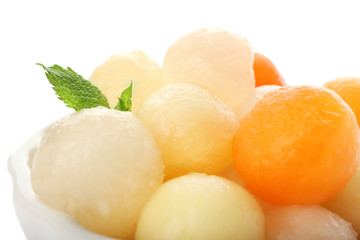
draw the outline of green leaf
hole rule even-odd
[[[120,100],[115,108],[116,109],[122,111],[131,111],[132,103],[131,99],[132,97],[132,88],[133,82],[131,82],[130,86],[123,91],[121,95],[118,99]]]
[[[49,81],[53,86],[54,91],[55,91],[59,99],[63,101],[67,106],[74,109],[78,111],[85,108],[91,108],[99,106],[110,108],[109,104],[107,99],[98,88],[89,81],[85,79],[70,68],[64,69],[58,65],[54,65],[50,67],[46,67],[39,63],[36,64],[43,67],[46,72],[46,76]]]

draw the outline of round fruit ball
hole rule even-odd
[[[163,67],[164,79],[166,83],[185,82],[192,83],[207,89],[221,98],[225,103],[229,105],[235,114],[240,118],[248,112],[254,103],[254,95],[255,83],[253,71],[253,51],[247,40],[233,33],[219,29],[201,29],[181,37],[178,41],[169,48],[164,58]]]
[[[118,238],[127,237],[133,234],[141,210],[151,194],[162,184],[163,176],[163,166],[160,152],[152,135],[132,113],[102,108],[93,108],[79,111],[60,120],[49,128],[31,164],[31,180],[34,191],[42,202],[50,207],[64,212],[70,215],[84,227],[103,235]]]
[[[351,107],[355,114],[357,118],[357,121],[360,127],[360,78],[352,77],[342,77],[344,78],[339,78],[328,82],[324,84],[324,87],[326,87],[334,91]]]
[[[106,61],[95,69],[90,78],[90,81],[98,87],[104,94],[107,98],[111,107],[115,107],[122,92],[133,82],[132,101],[132,112],[136,113],[143,100],[151,94],[163,86],[164,86],[161,69],[156,62],[147,56],[141,51],[133,51],[131,52],[124,52],[112,56]]]
[[[240,122],[240,127],[236,134],[234,141],[234,165],[245,185],[252,193],[267,202],[275,205],[310,204],[319,204],[333,197],[344,188],[354,173],[359,162],[360,147],[359,138],[359,130],[354,113],[344,101],[334,92],[325,88],[305,86],[294,87],[286,86],[266,94]]]
[[[253,67],[255,79],[255,86],[257,87],[267,85],[275,85],[282,86],[286,85],[286,84],[282,76],[274,64],[268,58],[261,54],[255,52],[254,55],[254,62]]]
[[[271,211],[265,212],[266,239],[269,240],[287,239],[296,240],[357,240],[357,234],[352,227],[350,223],[344,220],[337,215],[319,206],[291,206],[289,207],[280,207]]]
[[[234,114],[228,106],[220,99],[205,89],[186,83],[178,83],[165,86],[153,94],[143,103],[138,112],[137,116],[150,130],[154,135],[159,147],[162,152],[162,157],[165,167],[164,171],[166,180],[192,172],[201,172],[210,174],[214,174],[222,170],[232,162],[232,144],[233,138],[238,127],[238,123]]]
[[[137,226],[136,235],[135,240],[150,240],[155,239],[159,240],[196,239],[229,239],[257,240],[264,239],[264,217],[261,209],[254,197],[241,187],[234,183],[223,178],[215,176],[210,176],[198,173],[193,173],[169,181],[162,185],[150,199],[143,210]]]
[[[360,166],[348,184],[345,189],[338,194],[332,199],[324,203],[323,206],[333,212],[337,214],[346,220],[350,222],[356,231],[360,234],[360,176]]]

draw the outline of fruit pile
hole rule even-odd
[[[45,69],[47,77],[62,101],[77,111],[58,121],[48,129],[30,165],[32,186],[39,199],[49,207],[65,212],[89,230],[113,238],[142,240],[167,239],[306,239],[310,240],[333,239],[357,239],[360,232],[360,135],[358,122],[360,118],[360,78],[342,78],[330,81],[323,86],[288,86],[272,62],[264,56],[253,51],[247,40],[233,33],[219,29],[201,29],[182,37],[168,49],[161,68],[140,50],[113,56],[95,70],[88,82],[70,68],[64,69],[56,65]]]

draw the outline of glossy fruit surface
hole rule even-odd
[[[132,101],[132,112],[136,113],[143,100],[147,98],[151,94],[163,86],[164,86],[161,69],[155,61],[151,59],[141,51],[133,51],[131,52],[123,52],[112,56],[102,64],[96,68],[90,77],[90,81],[98,87],[104,93],[108,100],[110,105],[112,108],[116,106],[118,102],[118,98],[125,89],[133,82]]]
[[[169,48],[164,58],[163,67],[164,79],[166,83],[185,82],[194,84],[205,88],[219,97],[228,105],[239,118],[246,114],[254,104],[254,96],[255,82],[252,68],[253,66],[253,51],[247,40],[231,32],[219,29],[201,29],[181,37],[178,41]]]
[[[335,214],[322,207],[313,205],[314,206],[300,206],[280,207],[269,211],[265,213],[266,225],[266,240],[273,240],[286,239],[297,240],[357,240],[357,234],[352,227],[351,224]]]
[[[238,123],[234,114],[228,106],[219,98],[207,90],[191,84],[185,83],[178,83],[165,86],[153,94],[143,103],[138,112],[137,116],[153,134],[162,153],[162,157],[165,167],[164,171],[166,179],[177,177],[192,172],[199,172],[211,174],[215,174],[227,167],[232,161],[232,141],[238,127]]]
[[[296,87],[286,86],[265,95],[240,122],[240,127],[235,137],[234,154],[234,165],[245,185],[253,194],[267,202],[280,205],[305,204],[319,204],[333,197],[344,188],[356,170],[359,160],[359,131],[354,114],[347,104],[334,92],[324,88],[304,86]]]
[[[285,81],[280,73],[274,64],[268,58],[261,54],[255,52],[254,55],[254,62],[253,67],[255,78],[255,86],[257,87],[265,85],[275,85],[282,86],[286,85]]]
[[[334,91],[351,107],[355,114],[357,118],[357,121],[360,127],[360,78],[352,77],[342,77],[344,78],[339,78],[328,82],[324,84],[324,86]]]
[[[135,240],[151,240],[155,239],[159,240],[206,239],[214,240],[221,239],[228,239],[235,240],[239,239],[248,240],[260,240],[264,239],[264,217],[261,209],[255,198],[244,189],[236,184],[223,178],[215,176],[209,176],[205,174],[193,173],[177,178],[171,180],[163,184],[151,198],[144,208],[138,223]]]
[[[125,238],[130,236],[134,233],[136,224],[142,208],[152,193],[162,184],[163,176],[163,165],[160,152],[151,133],[132,113],[102,108],[94,108],[81,110],[58,121],[50,127],[30,165],[32,186],[41,201],[50,207],[66,213],[75,219],[79,224],[92,231],[110,237]]]
[[[360,234],[360,176],[360,167],[359,167],[348,184],[345,189],[338,194],[333,198],[323,204],[324,207],[337,214],[346,220],[350,222],[356,231]]]

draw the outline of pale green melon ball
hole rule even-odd
[[[319,206],[290,206],[288,207],[280,207],[270,211],[265,212],[266,232],[266,240],[273,240],[286,239],[297,240],[357,240],[357,235],[350,223],[347,222],[337,215]]]
[[[210,174],[215,174],[227,167],[232,161],[232,141],[236,131],[239,126],[235,116],[229,107],[219,98],[207,90],[191,84],[185,83],[168,84],[154,93],[144,101],[139,110],[137,116],[149,129],[153,133],[155,138],[162,153],[162,157],[165,167],[165,178],[169,179],[192,172],[200,172]]]
[[[201,29],[187,34],[181,37],[168,49],[164,58],[163,66],[164,80],[167,83],[185,82],[194,84],[205,88],[220,97],[229,106],[239,119],[243,117],[253,106],[255,98],[255,82],[253,70],[253,51],[248,41],[244,38],[232,32],[217,28]]]
[[[353,176],[344,190],[339,193],[332,199],[324,203],[323,206],[331,211],[332,211],[351,223],[355,230],[360,234],[360,165],[359,167]]]
[[[111,107],[115,107],[122,92],[133,82],[132,101],[132,112],[136,113],[140,105],[147,97],[158,89],[165,85],[162,75],[162,70],[155,61],[151,59],[142,51],[133,51],[131,52],[124,52],[114,55],[109,58],[102,64],[96,68],[90,77],[90,81],[98,87],[104,94],[107,98]]]
[[[152,135],[131,112],[123,112],[102,108],[93,108],[79,111],[58,121],[49,128],[33,160],[31,167],[31,177],[33,189],[41,201],[50,207],[65,212],[71,216],[83,226],[97,233],[112,237],[127,237],[133,234],[141,210],[151,194],[162,184],[163,176],[163,165],[160,152]]]
[[[169,181],[162,185],[150,199],[143,210],[138,223],[135,240],[169,240],[196,239],[217,240],[221,239],[232,240],[257,240],[264,239],[264,217],[261,209],[255,198],[240,186],[232,182],[220,177],[197,173],[192,173]]]

